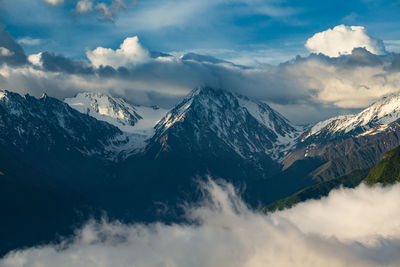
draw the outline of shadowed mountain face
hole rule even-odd
[[[112,173],[109,167],[108,158],[113,156],[109,148],[126,142],[122,133],[118,128],[78,112],[59,100],[45,96],[39,99],[27,95],[23,97],[17,94],[5,91],[0,94],[0,123],[1,133],[0,144],[3,148],[1,152],[6,155],[11,153],[20,159],[44,174],[51,177],[57,177],[70,186],[81,191],[89,191],[93,183],[92,177],[103,181],[112,177]]]

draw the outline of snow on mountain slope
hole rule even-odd
[[[123,99],[100,93],[87,92],[85,93],[80,93],[73,98],[67,98],[63,100],[73,108],[81,112],[89,115],[99,120],[105,121],[117,127],[125,133],[136,134],[141,136],[140,140],[150,138],[154,133],[154,127],[157,123],[167,112],[167,110],[156,107],[135,106],[128,103]]]
[[[1,134],[0,143],[21,151],[34,151],[34,149],[49,151],[78,151],[82,154],[89,155],[94,155],[106,158],[113,157],[113,154],[103,148],[108,146],[116,146],[123,145],[127,142],[121,131],[118,128],[82,114],[73,109],[65,103],[57,99],[48,96],[44,94],[41,98],[37,98],[27,95],[23,96],[9,91],[0,91],[0,132]]]
[[[210,142],[216,138],[219,140],[218,144],[224,144],[234,150],[236,153],[245,158],[250,158],[259,153],[264,153],[272,159],[279,162],[295,144],[297,139],[302,132],[302,128],[293,125],[286,119],[278,113],[270,108],[267,104],[223,90],[217,90],[210,88],[199,88],[191,92],[189,96],[167,114],[157,125],[156,138],[162,139],[167,132],[175,131],[175,136],[194,136],[194,140],[187,140],[192,147],[195,143],[199,147],[210,146]]]
[[[318,123],[312,127],[308,134],[303,139],[303,141],[311,137],[321,135],[327,135],[332,136],[336,135],[357,134],[368,134],[367,131],[374,127],[382,125],[386,125],[399,119],[400,117],[400,94],[396,94],[384,98],[374,103],[360,113],[353,115],[347,115],[335,117]]]
[[[257,121],[265,126],[270,129],[274,131],[277,137],[277,146],[288,148],[285,152],[294,146],[299,135],[303,131],[304,127],[292,125],[286,118],[285,119],[282,115],[275,111],[266,104],[258,101],[252,100],[246,97],[238,95],[239,104],[249,112]]]

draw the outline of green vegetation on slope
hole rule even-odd
[[[300,202],[302,202],[311,199],[319,199],[323,197],[328,195],[331,190],[338,188],[341,186],[349,188],[353,188],[360,184],[364,178],[368,175],[369,169],[359,170],[354,171],[349,174],[340,177],[335,179],[331,180],[312,186],[306,188],[288,197],[274,202],[264,208],[263,211],[266,213],[284,209],[289,208]]]
[[[365,184],[372,185],[378,183],[385,185],[392,184],[396,182],[400,181],[400,146],[386,153],[381,161],[379,162],[373,167],[365,180]]]

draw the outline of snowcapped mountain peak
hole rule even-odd
[[[194,90],[178,105],[167,114],[156,126],[156,137],[161,138],[166,132],[175,131],[179,131],[183,128],[192,132],[195,139],[193,142],[201,143],[201,140],[212,139],[216,137],[233,149],[236,153],[244,157],[258,153],[265,153],[274,160],[278,160],[284,156],[294,145],[302,130],[298,127],[291,125],[289,121],[272,109],[265,103],[247,98],[225,90],[214,89],[209,87],[202,87]],[[188,135],[181,133],[175,135]]]
[[[17,94],[4,89],[1,90],[0,91],[0,100],[5,101],[7,101],[14,98],[23,97]]]
[[[1,90],[0,93],[0,99],[2,99],[6,97],[6,91],[5,90]]]
[[[45,98],[49,97],[48,96],[47,94],[43,92],[41,96],[40,95],[40,99]]]
[[[303,141],[312,136],[324,135],[341,135],[352,134],[356,135],[364,132],[374,127],[382,125],[386,125],[400,119],[400,94],[394,94],[383,98],[374,103],[359,113],[352,115],[346,115],[334,117],[316,124],[303,139]]]
[[[142,141],[151,137],[154,133],[154,127],[157,123],[167,112],[167,110],[159,108],[155,106],[150,107],[142,106],[138,106],[128,103],[124,99],[105,94],[90,92],[78,93],[74,98],[68,98],[64,100],[68,105],[82,113],[87,114],[99,120],[105,121],[117,127],[123,132],[131,134],[140,135]]]
[[[87,92],[78,94],[73,98],[68,98],[64,100],[69,105],[82,113],[85,113],[99,120],[103,120],[120,128],[125,131],[129,132],[132,126],[136,124],[138,120],[142,118],[137,112],[134,106],[129,104],[122,99],[113,97],[109,95],[99,93]]]

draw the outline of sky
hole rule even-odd
[[[62,99],[83,91],[98,91],[122,97],[135,104],[154,105],[170,108],[176,104],[195,87],[206,85],[233,91],[266,102],[296,124],[314,123],[337,115],[357,112],[386,95],[398,92],[400,87],[399,59],[400,45],[400,0],[315,1],[273,0],[134,0],[0,0],[0,87],[12,91],[39,96],[43,93]]]
[[[400,34],[399,23],[400,2],[396,0],[315,1],[273,0],[152,0],[123,1],[93,0],[80,1],[91,7],[78,12],[77,0],[0,0],[0,21],[7,26],[7,31],[17,40],[22,40],[22,45],[28,53],[36,53],[44,50],[76,58],[84,58],[85,49],[93,49],[99,46],[117,48],[126,37],[139,36],[144,46],[151,50],[179,54],[189,51],[195,51],[232,61],[236,63],[253,64],[262,63],[277,64],[290,59],[297,55],[308,54],[303,44],[313,34],[341,24],[365,26],[371,35],[388,42],[399,39]],[[109,10],[110,14],[105,15],[95,6],[103,3]],[[390,43],[394,50],[399,50],[400,44]]]

